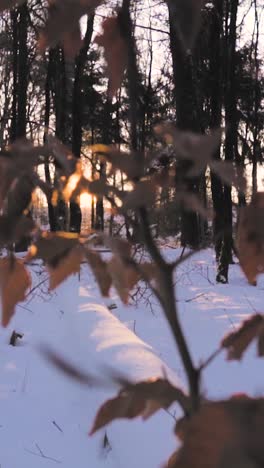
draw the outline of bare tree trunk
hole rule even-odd
[[[222,70],[223,59],[222,54],[222,31],[223,9],[222,0],[214,0],[214,7],[211,12],[212,17],[211,21],[210,42],[211,47],[210,62],[211,90],[211,114],[210,125],[212,129],[221,127],[221,115],[223,103],[222,82],[223,81]],[[211,171],[211,188],[214,212],[215,216],[213,222],[213,233],[216,257],[217,262],[219,261],[222,243],[223,225],[223,185],[219,177]],[[214,155],[215,159],[220,160],[220,148],[218,148]]]
[[[106,99],[104,110],[104,116],[103,139],[103,143],[107,145],[111,143],[110,131],[111,123],[111,111],[110,113],[111,104],[108,98]],[[104,202],[103,197],[98,196],[96,200],[95,221],[95,229],[102,231],[104,231]],[[100,164],[99,177],[102,178],[105,176],[105,169],[106,171],[105,163],[101,161]]]
[[[44,123],[45,127],[44,132],[44,145],[47,140],[49,124],[50,116],[50,110],[51,104],[50,100],[51,86],[51,75],[52,67],[51,56],[51,52],[49,54],[46,79],[45,86],[45,104]],[[54,207],[49,199],[48,201],[48,210],[50,229],[52,231],[56,231],[56,219]],[[46,182],[52,185],[51,183],[50,166],[48,161],[46,159],[44,167]]]
[[[50,51],[51,69],[52,87],[54,104],[55,118],[55,134],[63,143],[67,144],[66,131],[66,115],[67,93],[66,82],[65,67],[64,54],[61,47],[58,46]],[[59,199],[55,209],[56,231],[63,231],[67,229],[67,207],[65,202],[63,199]],[[56,164],[55,165],[55,178],[57,177]]]
[[[94,25],[94,14],[87,19],[87,27],[83,46],[75,62],[74,84],[73,88],[72,107],[72,150],[74,155],[78,158],[80,158],[82,141],[83,109],[82,102],[82,90],[81,92],[82,79],[85,63],[87,59],[87,54],[90,46]],[[81,229],[82,215],[79,202],[76,200],[70,203],[70,229],[71,231],[80,233]]]
[[[225,151],[225,161],[234,161],[236,152],[237,136],[237,88],[235,70],[236,36],[236,28],[237,16],[238,0],[226,0],[225,4],[226,8],[226,16],[225,20],[226,28],[226,36],[225,49],[226,53],[225,62],[225,71],[226,75],[225,84],[225,114],[226,128]],[[223,238],[218,271],[217,280],[225,283],[228,282],[228,275],[229,265],[232,261],[233,236],[232,233],[232,206],[231,187],[224,184],[223,197],[223,208],[224,212],[223,219],[224,223],[223,228]]]
[[[17,100],[17,120],[16,137],[21,138],[26,136],[27,112],[27,99],[28,77],[28,53],[27,42],[28,16],[28,12],[27,1],[20,6],[18,8],[19,21],[18,26],[18,40],[19,44],[18,61],[18,74],[17,93],[18,91]]]
[[[189,130],[195,132],[201,132],[201,127],[199,121],[198,108],[198,104],[196,99],[195,84],[193,76],[193,69],[192,56],[184,50],[176,29],[176,21],[172,3],[168,3],[170,31],[170,46],[172,57],[174,85],[176,105],[177,126],[182,130]],[[199,245],[200,239],[199,218],[197,213],[188,211],[181,209],[181,239],[182,245],[188,245],[195,248]],[[178,189],[182,190],[186,190],[193,193],[198,193],[199,189],[199,178],[191,179],[186,177],[186,173],[190,168],[191,163],[188,161],[179,161],[177,167],[177,177],[176,184]]]
[[[11,10],[12,33],[12,73],[13,81],[12,104],[11,128],[11,141],[15,141],[17,134],[17,97],[18,93],[17,90],[18,82],[17,84],[18,64],[18,13],[16,9]]]
[[[15,105],[16,107],[16,116],[12,115],[12,120],[16,119],[16,123],[12,122],[12,139],[21,138],[26,138],[27,114],[27,99],[28,77],[28,52],[27,43],[28,21],[28,10],[27,1],[17,8],[17,17],[14,16],[14,31],[15,35],[13,52],[15,53],[14,60],[14,68],[17,67],[17,71],[14,75],[14,88],[13,92],[15,97],[13,103],[13,112],[15,112]],[[29,238],[24,237],[15,245],[15,250],[18,252],[26,251],[29,244]],[[30,212],[28,216],[31,216]]]

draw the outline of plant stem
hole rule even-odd
[[[199,384],[199,371],[195,368],[181,325],[179,321],[174,287],[172,270],[167,268],[160,271],[161,275],[161,287],[163,299],[163,310],[171,329],[173,336],[178,348],[184,367],[188,380],[189,388],[193,411],[197,410],[199,406],[200,395]]]
[[[158,269],[159,283],[160,289],[156,295],[160,303],[172,331],[173,336],[179,351],[187,375],[193,411],[197,409],[199,405],[199,373],[193,363],[178,317],[173,279],[173,274],[174,266],[166,262],[154,241],[149,224],[147,210],[142,206],[138,211],[138,217],[141,239],[145,245],[151,257]],[[135,153],[135,161],[140,163],[143,156],[138,151],[138,136],[137,127],[138,123],[137,116],[138,107],[137,104],[138,100],[139,78],[136,56],[136,48],[132,30],[132,24],[130,12],[130,0],[123,0],[122,7],[119,14],[120,26],[121,31],[127,43],[128,59],[127,73],[130,114],[130,134],[131,148]]]

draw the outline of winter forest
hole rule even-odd
[[[48,468],[57,465],[67,468],[264,468],[264,312],[263,308],[264,232],[264,7],[262,0],[108,0],[0,0],[0,297],[1,319],[0,340],[0,468]]]

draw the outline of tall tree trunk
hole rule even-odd
[[[110,130],[111,126],[111,103],[107,97],[104,108],[104,124],[102,137],[103,139],[103,143],[107,145],[111,144]],[[95,229],[102,231],[104,230],[104,202],[103,197],[98,196],[96,199],[95,222]],[[100,164],[99,177],[104,179],[105,175],[106,166],[105,168],[105,162],[101,161]]]
[[[88,16],[86,33],[84,39],[84,44],[75,62],[75,70],[73,91],[72,104],[72,150],[75,157],[80,158],[81,153],[82,137],[83,114],[82,97],[82,79],[86,60],[91,41],[94,25],[94,15]],[[82,219],[81,209],[78,200],[70,202],[70,230],[74,232],[80,232]]]
[[[16,112],[16,115],[12,114],[12,139],[22,138],[26,138],[27,114],[27,99],[28,77],[28,51],[27,44],[28,22],[28,10],[27,1],[17,8],[17,15],[13,17],[14,22],[13,27],[14,36],[13,45],[14,58],[13,59],[14,72],[13,76],[14,80],[14,87],[13,94],[14,98],[13,105],[13,113]],[[24,237],[15,245],[15,250],[18,252],[26,251],[29,244],[29,238]],[[15,67],[16,66],[17,70],[15,73]],[[30,212],[28,216],[32,216]],[[16,118],[16,124],[14,121]]]
[[[67,101],[67,93],[65,67],[64,53],[61,47],[58,46],[50,51],[51,69],[51,78],[55,117],[55,136],[67,145],[66,128],[66,115],[67,111],[66,107]],[[64,200],[60,198],[55,209],[56,227],[56,231],[65,231],[68,227],[68,209]],[[56,163],[55,165],[55,178],[58,177]]]
[[[252,199],[258,190],[257,175],[258,154],[260,142],[259,141],[259,115],[260,105],[261,99],[259,91],[259,60],[258,56],[259,40],[259,20],[257,4],[258,3],[254,2],[255,16],[255,21],[256,35],[254,47],[254,69],[255,81],[253,89],[253,117],[254,121],[253,132],[253,140],[252,163]]]
[[[237,135],[237,100],[235,66],[236,40],[236,28],[237,16],[238,0],[225,0],[226,11],[225,26],[226,24],[225,49],[226,53],[225,60],[225,71],[226,75],[225,84],[225,121],[226,125],[225,152],[225,161],[234,161],[236,153]],[[224,231],[218,273],[218,280],[222,282],[228,282],[228,273],[229,265],[232,260],[233,237],[232,232],[232,206],[231,187],[228,185],[224,185],[223,194],[223,207],[224,213],[223,218],[224,224],[223,229]]]
[[[21,138],[26,137],[27,109],[27,99],[28,77],[28,54],[27,41],[28,19],[28,10],[27,1],[18,7],[19,20],[18,27],[18,40],[19,44],[18,61],[18,77],[17,90],[18,94],[17,99],[17,122],[16,137]]]
[[[211,112],[210,125],[212,129],[219,128],[221,125],[221,117],[223,102],[222,83],[223,79],[222,72],[223,67],[222,44],[222,31],[223,9],[222,0],[214,0],[214,7],[211,11],[212,18],[211,19],[210,42],[211,51],[210,58],[210,68],[211,84],[210,88],[211,98]],[[223,224],[223,185],[219,177],[211,171],[211,188],[214,212],[213,229],[213,233],[216,257],[217,263],[219,260],[222,246]],[[215,159],[220,160],[220,148],[218,148],[214,155]]]
[[[176,28],[176,21],[175,14],[172,3],[168,3],[170,31],[170,46],[172,58],[176,108],[177,125],[180,130],[189,130],[195,132],[201,132],[201,127],[199,121],[198,104],[196,99],[195,84],[193,76],[193,69],[192,56],[184,50]],[[181,209],[181,241],[183,245],[188,245],[195,248],[199,245],[200,239],[199,218],[197,213],[188,211]],[[191,179],[186,177],[186,173],[190,168],[191,163],[188,161],[178,161],[176,185],[179,190],[186,190],[193,193],[198,193],[199,189],[199,178]]]
[[[47,71],[45,86],[45,104],[44,123],[45,127],[44,132],[44,145],[47,141],[48,131],[49,126],[50,114],[51,100],[50,102],[51,86],[51,82],[52,62],[51,53],[49,52]],[[56,231],[56,219],[55,210],[50,200],[48,200],[48,210],[50,229],[52,231]],[[52,185],[51,181],[50,168],[49,161],[46,160],[44,165],[45,175],[46,182],[51,186]]]
[[[13,80],[12,101],[11,127],[11,133],[10,137],[11,141],[15,141],[17,134],[17,99],[18,93],[17,89],[18,83],[17,84],[18,64],[18,13],[16,8],[11,11],[12,35],[12,76]]]

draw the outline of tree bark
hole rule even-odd
[[[91,41],[94,25],[94,15],[88,16],[87,27],[83,46],[78,56],[75,61],[75,68],[73,92],[72,103],[72,150],[75,157],[80,158],[81,153],[82,137],[83,114],[82,95],[82,79],[86,60]],[[70,203],[70,229],[71,231],[80,233],[81,229],[82,215],[80,205],[77,199]]]
[[[27,99],[28,77],[28,51],[27,44],[28,16],[28,10],[27,1],[18,7],[19,20],[18,27],[18,40],[19,44],[18,61],[18,74],[17,93],[18,91],[17,100],[17,119],[16,138],[22,138],[26,137],[27,111]]]
[[[225,22],[226,27],[225,36],[225,71],[226,75],[225,84],[225,121],[226,125],[225,152],[225,160],[231,162],[235,160],[237,140],[237,87],[235,69],[236,41],[236,26],[237,18],[238,0],[225,0],[226,15]],[[232,261],[233,236],[232,233],[232,207],[231,186],[224,184],[223,193],[223,237],[218,271],[217,280],[225,283],[228,282],[228,275],[229,265]]]
[[[18,64],[17,66],[18,60],[18,13],[16,8],[11,11],[12,35],[12,74],[13,80],[12,103],[11,127],[11,141],[15,141],[17,134],[17,99],[18,93],[17,88],[18,84],[17,82]]]
[[[50,99],[51,87],[51,74],[52,70],[51,53],[49,52],[46,80],[45,83],[45,102],[44,123],[45,127],[44,132],[44,145],[47,141],[48,131],[49,126],[50,114],[51,103]],[[56,219],[55,210],[50,200],[47,200],[48,204],[48,212],[50,228],[51,231],[56,231]],[[51,181],[50,168],[49,161],[46,160],[44,165],[45,175],[46,182],[51,186],[52,185]]]
[[[13,31],[14,35],[13,42],[13,51],[14,55],[13,60],[13,77],[14,81],[12,115],[11,136],[12,140],[26,137],[27,115],[27,99],[28,77],[28,50],[27,46],[28,26],[28,10],[27,1],[17,8],[17,12],[13,16]],[[23,237],[16,243],[15,250],[18,252],[22,252],[27,250],[29,243],[29,237]],[[30,212],[28,216],[32,216]]]
[[[195,86],[193,75],[193,69],[192,56],[184,50],[176,29],[176,22],[175,15],[172,4],[169,1],[168,5],[170,30],[170,46],[172,58],[173,69],[174,87],[176,106],[177,125],[179,129],[186,131],[201,132],[201,127],[199,121],[198,104],[196,99]],[[197,213],[188,211],[181,209],[181,242],[183,246],[188,245],[196,249],[200,242],[199,218]],[[185,190],[192,193],[198,193],[199,189],[199,178],[192,179],[185,177],[191,166],[191,161],[178,161],[177,170],[176,187],[180,190]]]
[[[211,50],[210,59],[210,74],[211,80],[210,84],[211,100],[211,112],[210,125],[212,129],[219,128],[221,125],[221,117],[223,102],[223,97],[222,84],[223,80],[222,71],[223,67],[222,44],[222,32],[223,10],[223,4],[222,0],[214,0],[214,7],[211,12],[210,39]],[[217,262],[219,261],[222,243],[223,225],[223,185],[219,177],[211,171],[211,188],[214,212],[213,229],[213,234],[216,257]],[[219,147],[214,155],[215,160],[220,160],[220,149]]]

